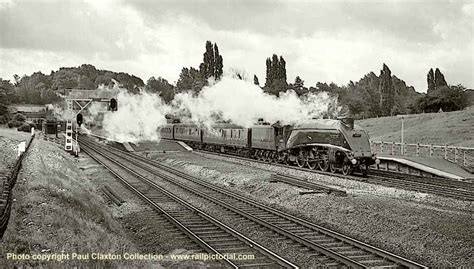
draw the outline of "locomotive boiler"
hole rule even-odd
[[[338,120],[326,119],[315,119],[304,123],[293,125],[282,125],[278,122],[272,125],[268,124],[260,124],[247,128],[228,123],[219,123],[214,125],[209,129],[200,128],[194,124],[169,124],[160,129],[161,137],[165,139],[177,140],[185,142],[194,148],[248,157],[270,162],[294,164],[300,167],[307,167],[311,169],[317,169],[334,172],[340,171],[345,175],[357,172],[367,175],[369,165],[374,164],[377,160],[370,147],[369,138],[366,132],[354,123],[352,118],[343,118]]]

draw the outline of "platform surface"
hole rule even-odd
[[[435,169],[451,174],[467,179],[471,179],[474,178],[474,174],[470,173],[459,166],[446,160],[439,158],[429,158],[417,157],[403,156],[383,154],[378,154],[379,157],[391,158],[396,159],[406,160],[417,163],[419,165],[426,166],[426,167]]]
[[[144,141],[134,144],[136,143],[130,143],[130,144],[135,151],[186,151],[186,149],[175,141],[165,140],[163,139],[158,142],[156,141]]]

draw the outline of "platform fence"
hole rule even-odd
[[[371,141],[371,146],[373,151],[378,154],[382,154],[398,156],[418,157],[433,158],[441,158],[458,165],[473,173],[474,171],[474,148],[464,147],[458,147],[445,145],[423,144],[414,144],[394,142],[376,141]]]

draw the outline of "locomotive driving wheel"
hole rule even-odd
[[[305,158],[303,150],[300,150],[297,156],[296,157],[296,165],[297,163],[298,167],[303,168],[305,166],[306,162],[306,158]]]
[[[264,156],[265,162],[270,163],[272,160],[271,152],[267,151]]]
[[[285,153],[281,152],[278,157],[279,161],[280,161],[284,164],[287,165],[289,164],[288,160],[288,156]]]
[[[278,154],[276,152],[272,152],[271,155],[271,162],[273,163],[277,163],[279,159]]]
[[[313,159],[309,159],[305,162],[307,163],[307,167],[313,170],[317,168],[316,167],[318,166],[318,161]]]
[[[322,155],[322,160],[318,162],[319,169],[322,171],[327,172],[329,168],[329,159],[327,155]]]
[[[349,175],[351,174],[353,169],[351,164],[348,162],[344,162],[342,167],[342,171],[343,175]]]
[[[331,173],[336,173],[337,169],[335,165],[336,164],[329,164],[329,169]]]

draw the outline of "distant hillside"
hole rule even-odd
[[[404,125],[404,139],[406,143],[438,144],[442,145],[446,144],[459,146],[474,147],[474,106],[465,110],[452,112],[418,114],[405,116]],[[401,119],[397,117],[382,117],[355,121],[369,133],[371,140],[378,140],[394,142],[400,142],[401,130]]]
[[[100,70],[89,64],[84,64],[78,67],[63,67],[56,71],[52,71],[49,75],[38,72],[20,77],[17,75],[13,76],[15,81],[11,82],[7,80],[1,80],[1,87],[8,99],[6,103],[19,103],[42,104],[52,103],[59,100],[58,94],[64,93],[64,90],[72,88],[87,90],[95,90],[100,85],[111,85],[116,82],[122,87],[131,92],[138,92],[140,87],[146,86],[141,78],[122,72],[116,72],[105,70]]]

